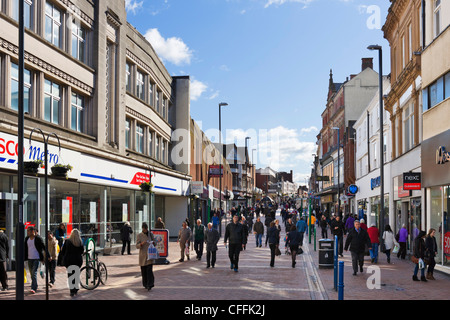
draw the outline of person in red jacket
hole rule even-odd
[[[372,263],[376,263],[378,262],[378,258],[379,238],[379,229],[377,228],[375,223],[372,223],[370,229],[369,227],[367,231],[369,235],[371,241],[372,247],[370,251],[371,261]]]

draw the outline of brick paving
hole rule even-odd
[[[177,242],[169,242],[169,265],[154,265],[155,287],[149,292],[142,288],[140,270],[138,263],[138,250],[132,250],[132,255],[112,255],[98,257],[108,266],[108,281],[94,290],[81,289],[76,297],[71,298],[67,286],[66,269],[62,267],[57,267],[56,283],[54,287],[49,289],[49,300],[197,300],[202,301],[229,300],[338,300],[338,294],[334,289],[334,270],[318,268],[319,245],[314,251],[314,243],[309,244],[307,234],[304,243],[304,253],[298,256],[296,268],[292,268],[290,256],[284,254],[284,240],[280,241],[281,256],[276,258],[274,269],[269,266],[270,252],[269,247],[256,248],[254,237],[251,233],[248,239],[247,249],[240,254],[239,272],[235,273],[230,267],[229,259],[221,237],[215,269],[206,268],[206,252],[201,261],[195,260],[195,252],[191,250],[191,260],[178,263],[180,254]],[[366,257],[364,273],[352,276],[350,252],[344,252],[344,258],[339,258],[345,264],[344,281],[344,300],[447,300],[450,296],[450,276],[436,271],[435,275],[436,281],[420,282],[413,282],[411,278],[414,266],[410,261],[397,260],[396,256],[392,257],[392,264],[387,264],[384,254],[380,255],[379,263],[375,266],[381,268],[381,289],[369,289],[366,283],[371,274],[366,273],[367,267],[371,266],[370,258]],[[45,300],[45,280],[38,277],[39,288],[36,294],[30,294],[30,282],[25,284],[25,300]],[[15,272],[8,272],[10,289],[0,293],[0,300],[15,300]],[[282,227],[282,240],[284,237],[284,227]]]

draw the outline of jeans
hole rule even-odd
[[[234,268],[234,269],[238,269],[239,255],[242,248],[242,244],[229,244],[229,257],[230,261]]]
[[[372,259],[374,259],[374,263],[377,263],[378,255],[378,248],[379,244],[377,243],[372,243],[372,249],[369,250],[371,258]]]
[[[48,262],[49,270],[48,269],[50,279],[50,283],[53,284],[55,283],[55,274],[57,262],[56,260],[52,260]]]
[[[262,246],[262,234],[255,234],[256,244],[257,248],[259,246]]]
[[[31,289],[35,291],[36,291],[38,287],[37,280],[37,276],[40,265],[40,261],[37,259],[30,259],[32,260],[28,260],[28,267],[30,274],[32,282],[31,283]]]
[[[414,275],[415,276],[417,276],[419,268],[419,264],[417,264],[419,263],[415,264]],[[421,276],[424,277],[425,275],[425,268],[422,268],[421,271]]]

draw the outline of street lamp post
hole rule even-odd
[[[340,209],[341,205],[340,194],[340,128],[338,127],[334,127],[331,129],[336,130],[337,130],[338,134],[338,211],[337,213],[340,217]]]
[[[220,153],[221,153],[219,165],[219,175],[220,173],[219,185],[220,191],[219,189],[220,197],[219,203],[220,207],[219,213],[220,217],[220,221],[221,221],[222,211],[222,174],[223,176],[222,167],[222,158],[224,155],[223,148],[221,140],[221,134],[222,136],[221,127],[221,107],[226,106],[228,106],[228,104],[223,102],[221,103],[219,103],[219,145],[222,149]]]
[[[379,54],[379,110],[380,118],[379,116],[380,125],[379,123],[380,131],[380,207],[379,226],[380,230],[384,231],[384,169],[384,142],[383,111],[383,76],[382,72],[383,68],[382,61],[382,46],[376,45],[371,45],[366,49],[373,50],[377,50]]]
[[[29,143],[31,147],[31,138],[34,131],[38,131],[42,134],[44,143],[44,160],[45,176],[44,181],[45,185],[44,188],[44,208],[45,220],[44,218],[45,224],[45,248],[48,248],[48,236],[47,231],[49,230],[48,211],[48,142],[50,135],[55,136],[58,142],[59,150],[60,152],[61,150],[59,137],[54,133],[49,134],[46,138],[42,130],[38,128],[35,128],[30,132]],[[45,259],[46,279],[46,300],[49,300],[49,271],[48,258]]]

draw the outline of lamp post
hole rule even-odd
[[[16,251],[16,300],[24,300],[24,284],[23,280],[24,276],[24,241],[25,235],[23,219],[24,184],[23,152],[18,152],[18,219],[16,227],[16,243],[15,247]],[[24,52],[24,39],[25,35],[24,20],[24,1],[19,1],[19,32],[18,30],[19,46],[18,56],[19,62],[18,66],[19,74],[18,111],[18,150],[23,150],[24,138]]]
[[[371,45],[366,49],[373,50],[377,50],[379,54],[379,101],[380,125],[379,123],[380,131],[380,205],[379,228],[380,230],[384,230],[384,159],[383,155],[384,151],[384,144],[383,109],[383,77],[382,73],[383,68],[382,61],[382,46],[376,45]],[[383,241],[383,239],[380,240]]]
[[[44,143],[44,161],[45,175],[44,198],[45,230],[45,248],[48,248],[48,236],[47,231],[49,230],[48,211],[48,142],[50,135],[55,136],[58,142],[59,150],[60,152],[61,150],[59,137],[54,133],[47,134],[47,139],[42,130],[38,128],[35,128],[30,132],[29,143],[31,147],[31,138],[34,131],[38,131],[42,134]],[[45,261],[46,277],[46,300],[49,300],[49,275],[48,271],[49,269],[48,260],[46,257]]]
[[[338,134],[338,211],[337,213],[340,217],[340,209],[341,205],[340,194],[340,128],[338,127],[334,127],[331,129],[336,130],[337,130]]]
[[[219,213],[220,217],[220,221],[221,221],[222,211],[222,174],[223,176],[222,167],[222,158],[224,155],[223,148],[221,140],[221,134],[222,136],[221,127],[221,107],[226,106],[228,106],[228,104],[223,102],[221,103],[219,103],[219,145],[221,149],[222,147],[219,165],[219,175],[220,173],[219,185],[220,191],[219,189],[220,197],[219,203],[220,207]]]

